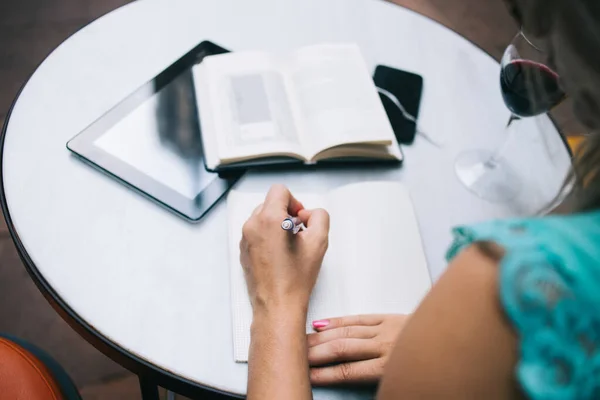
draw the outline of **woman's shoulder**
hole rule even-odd
[[[450,259],[463,248],[475,242],[493,242],[503,251],[499,261],[499,294],[504,310],[519,336],[520,344],[520,360],[516,372],[520,383],[529,398],[556,398],[565,399],[594,398],[600,391],[600,312],[600,246],[600,212],[582,214],[488,222],[471,226],[458,227],[454,230],[455,242],[447,254]]]

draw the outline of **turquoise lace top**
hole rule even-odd
[[[553,216],[540,218],[491,222],[454,229],[455,241],[448,253],[448,259],[452,258],[465,246],[478,241],[494,242],[503,247],[505,252],[500,264],[499,277],[499,293],[506,313],[520,336],[520,360],[515,371],[517,379],[530,399],[600,399],[600,212],[566,216]]]

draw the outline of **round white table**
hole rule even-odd
[[[233,362],[225,203],[221,203],[198,225],[187,223],[69,155],[65,143],[119,101],[201,41],[207,39],[232,50],[259,49],[280,51],[325,41],[348,41],[358,43],[371,67],[382,64],[422,74],[425,83],[419,127],[444,146],[438,149],[419,136],[412,146],[404,147],[405,161],[402,168],[246,174],[238,186],[266,191],[272,183],[284,182],[293,190],[326,190],[345,183],[366,180],[399,180],[409,188],[416,208],[432,277],[435,281],[445,268],[444,252],[451,241],[451,226],[488,219],[534,213],[555,195],[570,164],[570,153],[548,117],[529,119],[520,123],[521,134],[507,154],[521,169],[524,186],[519,196],[508,204],[493,204],[475,197],[460,184],[454,173],[454,159],[462,149],[498,147],[505,137],[504,127],[509,115],[499,91],[499,66],[490,56],[455,33],[416,13],[379,0],[148,0],[131,3],[91,23],[64,42],[39,66],[15,101],[3,133],[2,161],[3,207],[13,238],[33,278],[58,310],[83,335],[105,353],[131,369],[183,394],[207,387],[235,394],[246,393],[247,366]],[[315,398],[363,398],[364,391],[315,390]]]

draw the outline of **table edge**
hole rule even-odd
[[[111,359],[139,376],[148,377],[161,386],[175,391],[179,394],[197,396],[199,391],[205,395],[207,390],[215,395],[220,395],[239,398],[244,396],[215,388],[190,380],[151,363],[110,340],[81,317],[68,305],[48,283],[39,271],[29,256],[12,222],[6,199],[4,183],[4,146],[11,114],[23,90],[46,60],[57,50],[60,44],[42,59],[29,75],[17,92],[7,112],[5,120],[0,133],[0,205],[11,238],[16,247],[18,254],[28,273],[41,293],[51,306],[69,326],[99,351]],[[456,34],[497,62],[496,58],[489,52],[455,30],[432,18],[407,7],[384,0],[393,6],[402,8],[421,17],[428,19],[432,22]],[[135,3],[131,2],[106,12],[97,18],[83,25],[63,40],[61,44],[66,42],[86,27],[115,11]],[[573,154],[565,136],[553,117],[547,114],[571,157]]]
[[[38,63],[18,90],[6,114],[5,120],[0,133],[0,205],[11,238],[16,248],[18,255],[29,275],[48,303],[70,327],[95,348],[109,358],[139,376],[149,378],[158,385],[175,391],[179,394],[191,396],[212,394],[211,399],[230,398],[242,398],[239,394],[229,392],[195,382],[155,365],[131,352],[110,340],[81,317],[71,308],[49,284],[39,271],[27,252],[14,226],[7,203],[4,182],[4,146],[10,118],[22,92],[35,74],[48,58],[59,48],[60,44],[53,49]],[[83,25],[64,39],[61,44],[66,42],[83,29],[114,11],[129,6],[132,2],[118,7],[105,13]]]

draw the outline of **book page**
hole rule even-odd
[[[375,143],[390,146],[395,140],[394,134],[368,69],[357,45],[332,44],[307,47],[294,52],[293,68],[288,73],[293,84],[293,95],[306,136],[310,138],[312,156],[325,149],[333,146],[354,143]]]
[[[194,76],[195,80],[202,80],[197,86],[208,93],[198,94],[203,136],[208,135],[216,139],[216,147],[220,161],[224,163],[239,161],[267,155],[287,155],[303,158],[302,141],[299,132],[296,128],[292,109],[289,98],[289,83],[283,71],[283,61],[274,56],[259,52],[239,52],[207,57],[202,64],[202,68]],[[206,118],[209,123],[202,122]]]
[[[338,158],[348,159],[354,157],[369,158],[383,160],[403,160],[403,155],[397,142],[395,142],[391,145],[387,146],[383,145],[363,144],[350,144],[331,147],[319,153],[312,158],[316,161],[327,160]]]
[[[324,196],[298,193],[293,194],[308,208],[323,207],[331,214],[330,243],[310,300],[306,330],[312,332],[311,321],[339,316],[369,313],[411,313],[430,288],[430,278],[417,224],[408,194],[402,186],[396,183],[368,182],[341,187]],[[250,343],[250,327],[252,320],[252,310],[248,296],[243,271],[239,260],[240,254],[239,246],[242,226],[257,205],[264,201],[265,194],[232,191],[228,197],[229,233],[234,358],[236,362],[247,362]]]
[[[327,293],[328,296],[335,295],[336,299],[323,299],[323,306],[319,300],[319,314],[327,314],[332,312],[328,304],[338,305],[334,314],[320,316],[325,318],[346,315],[378,313],[412,313],[431,287],[431,281],[417,221],[408,191],[401,184],[394,182],[364,182],[340,187],[329,193],[326,198],[331,219],[330,245],[326,257],[326,263],[335,269],[335,279],[324,283],[329,288],[337,285],[337,293]]]

